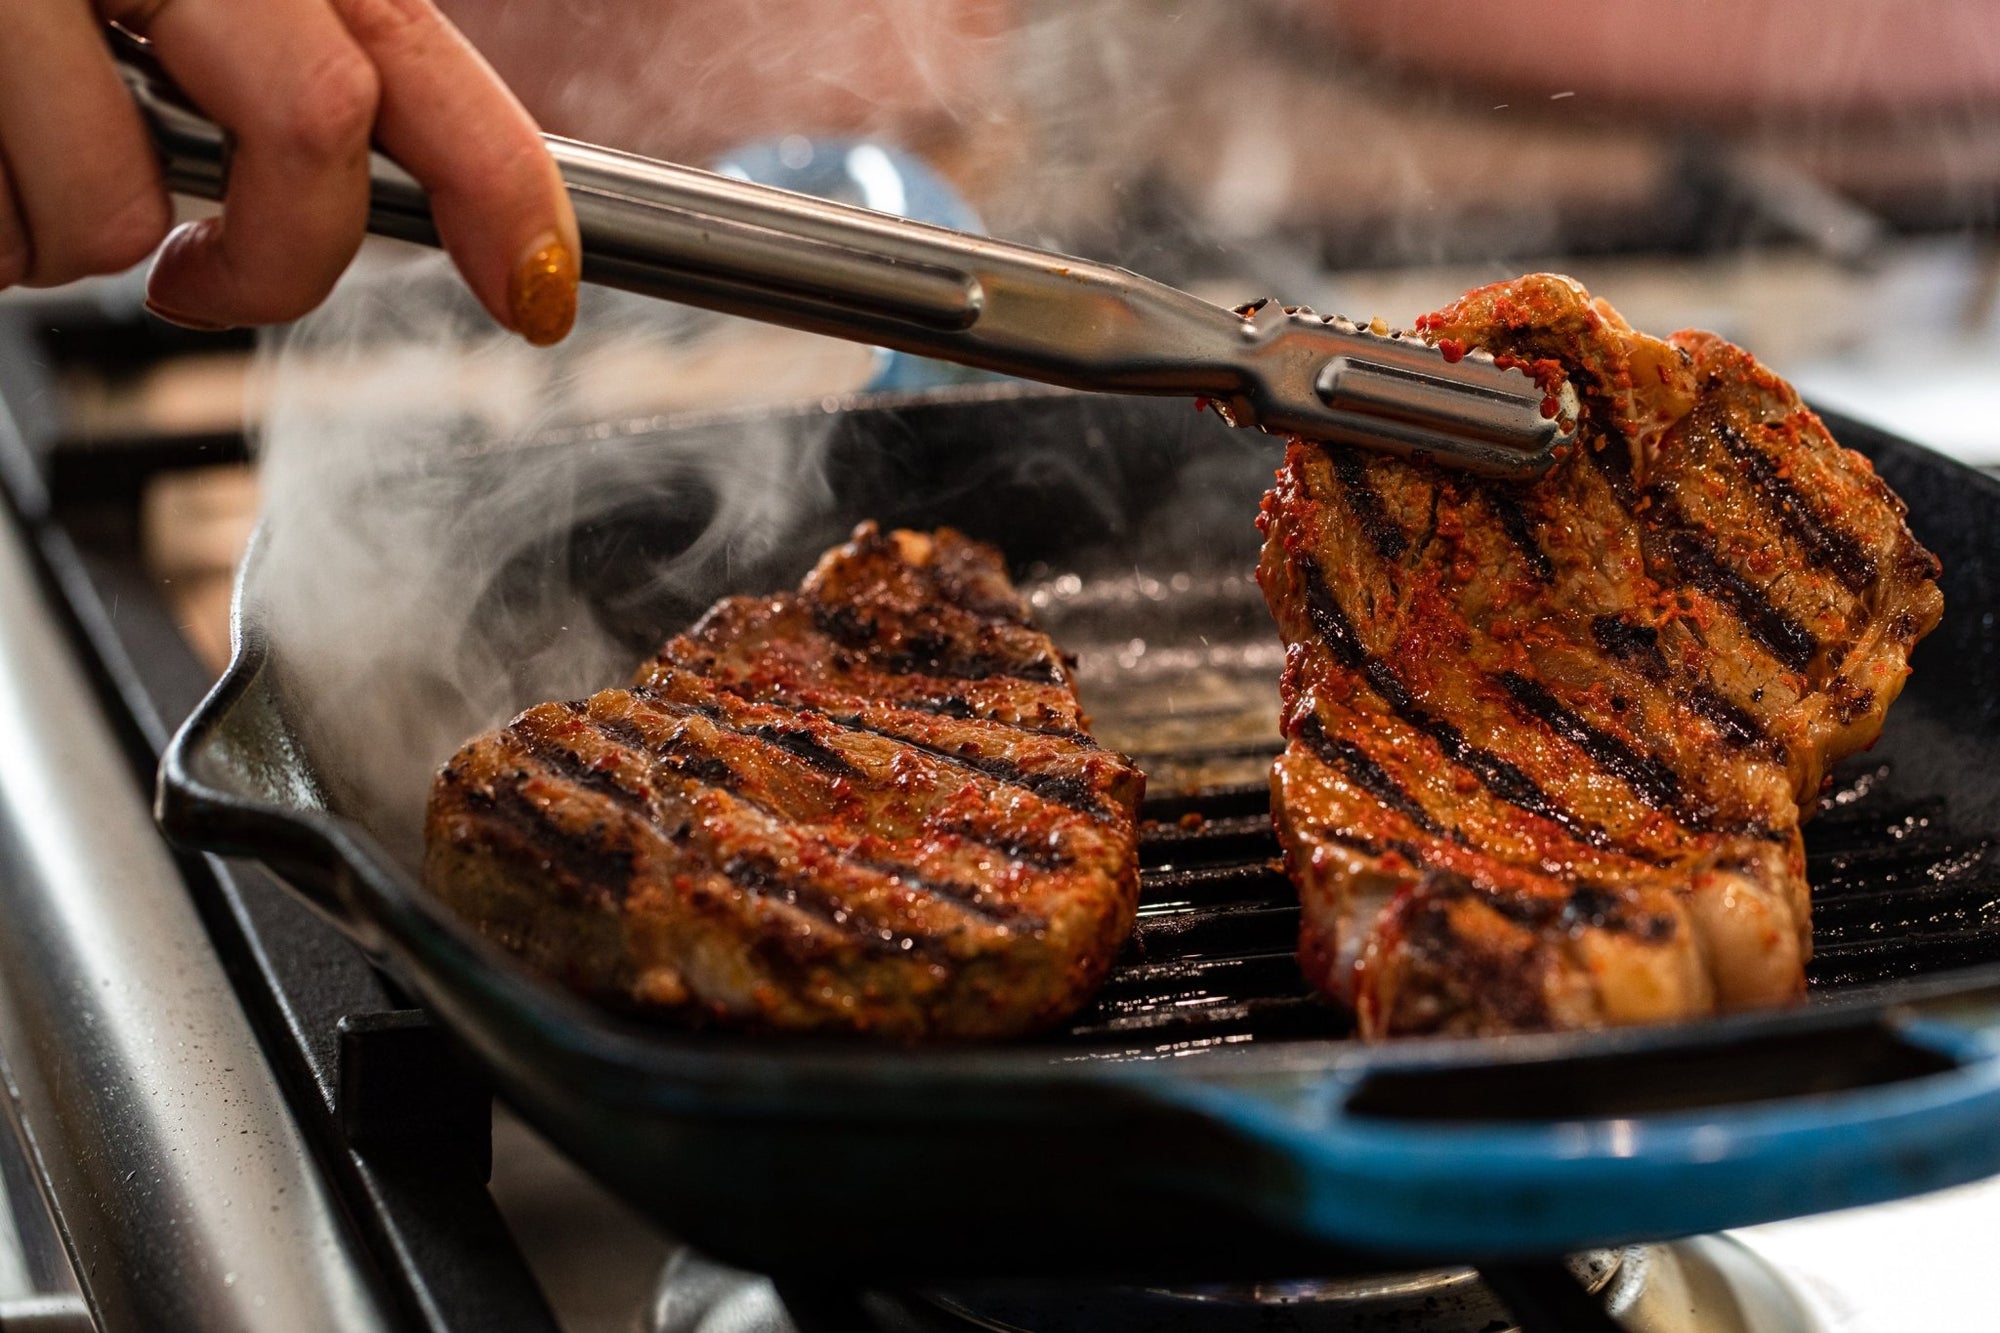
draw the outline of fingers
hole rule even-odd
[[[191,99],[235,136],[223,215],[177,229],[157,259],[148,286],[148,302],[169,319],[199,326],[276,323],[298,317],[324,299],[359,247],[366,221],[369,140],[380,86],[369,60],[321,0],[170,0],[151,19],[147,33],[157,54]]]
[[[0,287],[18,280],[34,285],[53,285],[91,274],[121,270],[143,259],[164,233],[170,216],[156,161],[127,95],[106,54],[103,41],[90,10],[81,3],[30,3],[7,5],[4,37],[0,37],[0,176],[11,190],[0,190]]]
[[[230,180],[222,215],[177,229],[161,249],[148,284],[148,304],[174,322],[204,328],[296,319],[324,298],[357,250],[366,224],[370,134],[429,188],[442,240],[480,300],[501,323],[539,344],[560,340],[574,320],[578,266],[577,227],[559,176],[529,117],[475,52],[425,0],[97,0],[100,11],[140,22],[161,61],[191,98],[234,136]],[[82,1],[33,0],[9,7],[0,53],[0,285],[58,283],[135,264],[160,241],[170,215],[154,154],[105,49],[94,15]]]
[[[385,151],[427,186],[442,241],[476,295],[499,322],[541,346],[567,334],[575,315],[579,247],[575,219],[557,171],[530,117],[476,52],[427,0],[332,0],[337,13],[380,73],[382,92],[375,133]]]

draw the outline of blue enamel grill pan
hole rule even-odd
[[[159,818],[180,845],[264,861],[375,956],[470,1051],[517,1110],[622,1195],[715,1255],[759,1270],[912,1282],[1031,1276],[1114,1278],[1281,1277],[1423,1258],[1479,1261],[1693,1233],[1904,1196],[2000,1172],[2000,627],[2000,483],[1879,432],[1836,418],[1835,435],[1866,454],[1909,502],[1916,534],[1943,558],[1947,610],[1876,750],[1849,766],[1807,838],[1817,902],[1813,1002],[1788,1012],[1674,1027],[1477,1042],[1363,1046],[1346,1039],[1342,1017],[1308,996],[1289,954],[1297,922],[1254,784],[1195,790],[1155,782],[1140,931],[1098,1003],[1067,1031],[1013,1046],[937,1049],[762,1041],[651,1028],[586,1005],[529,975],[440,912],[399,861],[328,794],[341,788],[297,723],[304,703],[249,598],[239,609],[234,664],[170,746],[160,778]],[[855,519],[959,526],[1004,546],[1025,577],[1120,569],[1169,610],[1185,569],[1245,572],[1255,554],[1254,507],[1274,455],[1178,406],[1009,391],[801,415],[791,426],[824,440],[833,497],[768,562],[733,572],[738,590],[781,587]],[[727,443],[733,424],[716,421],[570,447],[583,467],[684,457],[688,443]],[[655,511],[596,520],[567,553],[572,568],[619,569],[661,540]],[[700,608],[632,605],[630,579],[604,595],[605,617],[626,617],[635,656]]]

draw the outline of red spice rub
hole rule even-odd
[[[1643,336],[1569,279],[1540,274],[1478,290],[1418,323],[1427,337],[1528,368],[1549,391],[1567,377],[1584,406],[1579,448],[1532,485],[1495,484],[1385,457],[1294,442],[1259,519],[1268,535],[1259,576],[1290,650],[1282,687],[1287,748],[1272,776],[1278,827],[1304,903],[1301,960],[1316,985],[1355,1004],[1364,1034],[1480,1033],[1659,1021],[1790,1000],[1801,994],[1811,935],[1800,828],[1833,762],[1872,741],[1907,672],[1908,651],[1942,614],[1935,560],[1907,532],[1901,504],[1861,457],[1839,447],[1788,386],[1740,350],[1707,333]]]

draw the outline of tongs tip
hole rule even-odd
[[[1540,380],[1521,364],[1460,344],[1440,345],[1421,331],[1387,327],[1380,319],[1364,322],[1267,299],[1239,306],[1248,374],[1245,392],[1227,404],[1226,419],[1277,433],[1383,450],[1497,477],[1529,480],[1547,471],[1575,438],[1581,408],[1572,383]]]

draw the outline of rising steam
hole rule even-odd
[[[741,140],[785,134],[873,134],[926,154],[1001,235],[1112,258],[1184,285],[1220,277],[1224,303],[1271,294],[1328,305],[1371,292],[1350,274],[1327,284],[1330,237],[1350,236],[1349,262],[1464,261],[1467,281],[1501,276],[1566,233],[1555,202],[1591,218],[1650,220],[1687,166],[1689,138],[1629,111],[1608,115],[1555,84],[1532,100],[1367,64],[1306,0],[1069,0],[732,0],[711,4],[465,2],[454,13],[550,128],[685,161],[703,161]],[[774,553],[819,550],[834,508],[822,431],[750,420],[718,436],[656,431],[663,414],[817,400],[866,381],[867,351],[602,292],[587,292],[576,334],[560,349],[535,352],[493,327],[437,256],[390,248],[350,276],[327,306],[265,348],[266,545],[249,596],[278,642],[313,735],[347,801],[407,852],[432,767],[466,737],[538,699],[576,695],[621,679],[642,651],[722,592],[778,585]],[[1995,114],[1985,102],[1932,112],[1971,145],[1951,169],[1984,190]],[[1854,148],[1844,120],[1773,128],[1764,147],[1817,170],[1820,148]],[[1063,445],[1018,462],[1092,495],[1079,450]],[[1348,311],[1407,318],[1451,289]],[[1990,53],[1994,33],[1982,25],[1966,48]],[[1876,137],[1907,157],[1890,123]]]
[[[407,853],[431,770],[464,739],[539,698],[576,697],[624,678],[644,649],[615,611],[621,602],[650,617],[685,616],[713,599],[732,567],[757,564],[825,502],[813,431],[751,423],[729,432],[729,449],[692,451],[651,433],[658,420],[615,415],[630,393],[603,391],[606,360],[649,379],[653,401],[701,401],[708,367],[685,349],[694,327],[716,333],[713,319],[615,293],[589,291],[576,334],[556,352],[536,351],[495,328],[436,255],[397,252],[354,273],[324,308],[267,345],[261,365],[269,407],[263,439],[264,547],[244,596],[279,649],[313,747],[341,801]],[[738,390],[784,397],[782,372]],[[602,521],[640,513],[648,517],[635,550],[630,529]],[[589,545],[598,530],[612,532],[610,548]]]

